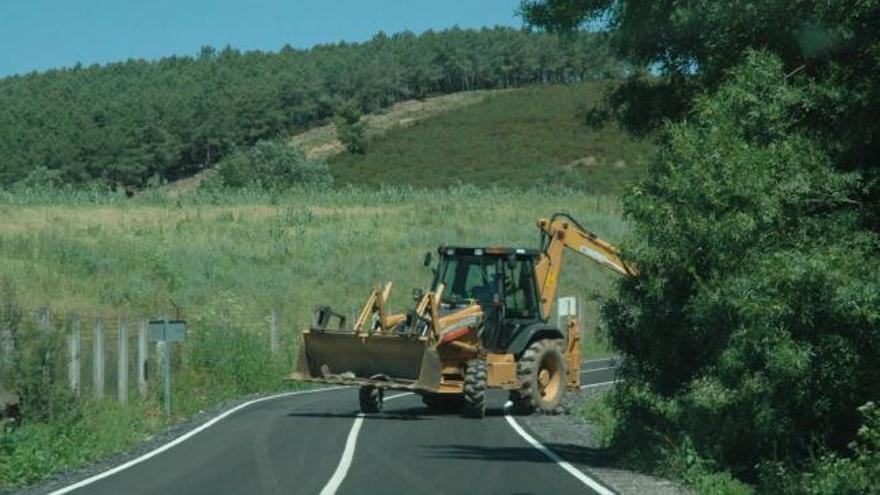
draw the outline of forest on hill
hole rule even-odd
[[[499,27],[476,30],[451,29],[438,32],[378,34],[367,42],[320,45],[304,51],[287,46],[275,53],[204,47],[196,57],[169,57],[156,61],[132,60],[100,66],[67,68],[0,79],[0,188],[19,183],[121,185],[139,187],[155,182],[185,177],[213,165],[232,150],[302,129],[333,116],[342,102],[353,102],[366,112],[379,110],[398,101],[466,90],[504,88],[545,83],[568,83],[627,75],[630,67],[612,56],[600,34],[580,33],[562,38],[548,34]]]

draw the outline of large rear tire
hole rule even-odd
[[[376,413],[381,412],[383,404],[384,393],[383,389],[372,386],[361,386],[359,392],[359,400],[361,412],[366,414],[371,413]]]
[[[462,415],[466,417],[477,418],[483,418],[485,414],[486,366],[485,360],[481,359],[468,360],[465,376],[464,393],[464,399],[462,409]]]
[[[422,402],[432,411],[440,413],[447,413],[460,411],[464,403],[464,396],[461,394],[443,394],[436,393],[432,394],[426,394],[422,395]]]
[[[561,348],[562,342],[558,339],[542,339],[531,344],[523,354],[518,363],[518,377],[523,386],[520,390],[511,392],[510,397],[513,404],[512,410],[516,414],[530,414],[534,412],[539,412],[545,414],[557,414],[562,411],[561,404],[564,396],[566,371],[565,361]]]

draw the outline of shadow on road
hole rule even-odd
[[[424,457],[438,459],[486,460],[491,461],[514,461],[547,463],[556,462],[551,459],[531,446],[515,447],[499,447],[468,445],[421,446],[426,451]],[[553,443],[544,445],[568,462],[593,466],[608,466],[611,462],[611,453],[606,449],[595,449],[577,445]]]

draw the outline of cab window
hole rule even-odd
[[[512,264],[504,263],[505,278],[504,293],[504,298],[506,317],[511,318],[535,319],[540,317],[534,278],[533,264],[528,260],[517,260]]]
[[[499,260],[483,256],[458,256],[454,257],[447,257],[441,268],[438,279],[447,286],[442,297],[444,301],[473,299],[480,303],[487,304],[492,302],[494,295],[500,291],[500,279]]]

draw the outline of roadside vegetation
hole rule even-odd
[[[328,303],[347,315],[363,302],[374,282],[395,281],[391,310],[402,310],[411,304],[411,288],[428,286],[433,273],[421,264],[424,254],[442,242],[534,246],[537,240],[536,216],[568,210],[605,238],[619,243],[628,231],[616,199],[572,190],[544,189],[518,190],[463,187],[431,191],[404,188],[360,189],[297,189],[278,194],[250,188],[199,192],[171,200],[159,192],[129,199],[122,194],[46,190],[0,195],[0,279],[9,283],[2,315],[27,314],[46,304],[58,325],[52,332],[41,332],[25,317],[16,330],[27,347],[26,360],[6,364],[4,378],[13,377],[19,390],[30,390],[22,402],[40,396],[42,402],[24,407],[22,424],[5,426],[0,434],[0,484],[15,487],[128,448],[179,420],[229,399],[286,388],[281,379],[290,371],[299,329],[308,324],[314,306]],[[182,346],[174,384],[176,401],[171,419],[163,417],[158,396],[120,406],[110,398],[103,401],[76,400],[66,391],[64,323],[69,314],[100,316],[174,314],[178,310],[191,325],[191,337]],[[590,357],[609,355],[610,349],[598,330],[598,299],[609,297],[614,277],[588,261],[569,258],[559,292],[589,298],[583,354]],[[283,354],[273,357],[269,351],[267,316],[274,309],[280,313]],[[50,348],[54,359],[43,359]]]
[[[624,252],[641,270],[638,278],[619,283],[619,292],[603,310],[613,345],[624,355],[619,384],[596,417],[613,417],[610,443],[625,461],[684,479],[704,493],[758,491],[776,493],[870,493],[880,486],[875,402],[880,393],[880,264],[877,115],[880,108],[877,80],[880,69],[880,3],[864,2],[844,8],[835,2],[667,3],[524,1],[525,19],[547,30],[570,31],[599,18],[610,25],[609,41],[619,55],[637,66],[653,66],[663,77],[634,79],[609,90],[602,104],[587,112],[592,126],[610,122],[638,131],[660,132],[659,151],[647,161],[646,175],[624,193],[624,212],[634,232]]]

